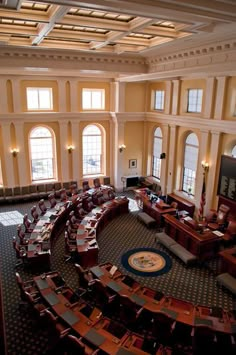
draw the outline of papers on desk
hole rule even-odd
[[[183,220],[188,221],[192,220],[193,219],[189,216],[187,216],[183,218]]]
[[[219,237],[221,237],[225,234],[221,232],[216,230],[217,231],[213,231],[212,233]]]
[[[113,265],[109,272],[112,277],[114,275],[118,268],[114,265]]]
[[[96,240],[94,237],[92,240],[88,241],[89,246],[91,246],[95,244],[96,244]]]

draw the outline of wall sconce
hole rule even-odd
[[[161,153],[160,155],[160,159],[165,159],[166,157],[166,153]]]
[[[202,160],[201,165],[204,171],[205,172],[203,173],[208,172],[209,168],[209,164],[207,162],[203,161]]]
[[[121,154],[125,148],[126,150],[126,145],[123,144],[119,146],[119,150]]]
[[[11,148],[11,152],[14,158],[15,157],[16,157],[19,152],[19,149],[17,148],[13,148],[12,150]]]
[[[72,153],[72,151],[76,148],[72,145],[68,145],[67,147],[68,153]]]

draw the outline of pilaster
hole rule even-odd
[[[69,163],[67,146],[68,142],[68,136],[67,131],[68,127],[67,122],[59,121],[60,138],[60,142],[61,156],[61,177],[63,182],[65,182],[69,181]]]
[[[82,158],[82,147],[80,147],[79,132],[79,121],[75,121],[77,122],[71,122],[72,140],[71,144],[75,146],[75,150],[72,153],[72,180],[75,181],[79,182],[79,179],[81,175],[80,169],[79,162]],[[77,141],[77,145],[76,143]]]
[[[0,79],[0,93],[1,91],[0,100],[0,110],[1,114],[8,113],[8,109],[7,94],[6,80],[4,79]]]
[[[215,92],[214,93],[215,86],[215,82],[216,84],[215,78],[207,78],[206,83],[206,87],[205,94],[206,92],[205,99],[205,104],[204,108],[203,117],[206,118],[210,119],[212,117],[213,109],[214,98]]]
[[[61,112],[66,112],[66,80],[64,79],[60,79],[57,81],[58,85],[58,111]]]
[[[10,127],[10,123],[2,123],[2,130],[3,144],[4,148],[3,150],[3,154],[5,162],[6,176],[6,182],[4,185],[7,187],[11,187],[15,186],[14,175],[14,167],[13,160],[14,158],[11,153],[11,140]]]
[[[170,193],[177,187],[175,186],[174,185],[174,175],[175,167],[176,145],[177,129],[176,125],[170,125],[170,132],[169,147],[168,160],[168,164],[167,175],[168,173],[167,179],[166,194]]]
[[[219,120],[223,119],[224,109],[224,102],[225,98],[226,90],[227,77],[223,76],[225,77],[217,77],[217,89],[215,103],[215,107],[214,118]]]
[[[25,152],[26,151],[24,141],[25,141],[24,136],[24,126],[23,122],[14,122],[16,136],[17,144],[17,148],[19,148],[19,152],[17,155],[18,164],[19,184],[20,186],[24,186],[28,184],[29,183],[27,177],[26,171],[28,170],[26,165]]]
[[[180,86],[180,80],[174,80],[172,81],[173,87],[172,104],[172,113],[173,115],[177,115],[179,110],[179,102]]]

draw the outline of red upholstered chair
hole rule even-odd
[[[193,341],[193,354],[195,355],[199,355],[199,354],[203,355],[214,354],[218,353],[217,350],[215,331],[214,329],[208,326],[204,325],[197,325],[199,326],[195,326],[194,330]]]
[[[229,244],[233,244],[236,240],[236,221],[232,220],[230,220],[222,238],[225,243]]]
[[[15,273],[16,279],[16,281],[18,286],[20,290],[20,295],[22,300],[24,301],[28,300],[25,294],[25,292],[31,293],[29,294],[39,295],[37,288],[35,284],[34,280],[29,280],[25,282],[24,283],[19,273],[17,272]]]
[[[68,199],[67,193],[65,188],[61,188],[59,192],[60,192],[60,200],[61,202],[65,202],[69,200]]]
[[[27,257],[26,248],[27,247],[24,247],[18,244],[16,240],[16,237],[13,237],[13,247],[15,250],[16,254],[16,258],[19,259],[15,266],[23,265]]]
[[[71,224],[70,220],[67,220],[66,225],[66,230],[68,237],[69,240],[75,240],[77,235],[77,228],[73,228]]]
[[[73,196],[78,194],[78,189],[77,184],[71,184],[70,187],[70,195]]]
[[[83,200],[83,207],[86,212],[89,212],[95,207],[92,200],[92,197],[88,196],[87,198]]]
[[[95,189],[96,188],[102,187],[101,186],[100,179],[99,178],[95,178],[93,181]]]
[[[89,182],[88,180],[84,180],[82,183],[82,188],[83,192],[84,192],[90,189]]]
[[[28,233],[32,233],[33,230],[35,226],[34,222],[33,224],[32,221],[28,218],[28,214],[25,214],[23,218],[23,223],[25,228],[25,232]]]
[[[47,309],[47,306],[39,295],[39,294],[30,293],[26,291],[25,292],[25,296],[28,303],[29,303],[33,310],[36,316],[39,317],[39,318],[44,316]]]
[[[47,207],[46,207],[44,199],[41,199],[38,203],[39,208],[41,212],[41,215],[44,215],[46,213],[47,209]]]
[[[77,229],[79,226],[82,220],[83,219],[77,219],[75,216],[75,212],[73,211],[72,210],[69,214],[69,218],[70,224],[73,229]]]
[[[50,204],[50,208],[54,208],[56,206],[57,202],[56,197],[55,199],[55,195],[56,194],[53,193],[49,194],[48,199]]]
[[[120,305],[119,314],[121,321],[129,330],[134,331],[135,331],[137,326],[140,322],[138,320],[142,312],[142,307],[138,306],[129,296],[125,295],[120,295],[119,298]]]
[[[117,308],[118,303],[117,302],[118,299],[116,293],[109,289],[105,286],[103,284],[99,279],[95,279],[94,278],[92,291],[96,306],[101,309],[103,314],[106,315],[110,315],[108,316],[114,315]]]
[[[207,220],[209,219],[208,215],[206,218],[207,222],[207,226],[212,230],[214,230],[223,229],[225,225],[227,222],[227,217],[229,213],[230,209],[229,207],[223,204],[222,203],[219,207],[219,208],[218,212],[214,211],[210,211],[213,212],[212,220]]]
[[[165,313],[160,311],[161,312],[154,312],[153,315],[153,320],[152,337],[156,339],[158,343],[163,344],[161,345],[167,346],[172,345],[172,332],[174,328],[175,322],[175,320]]]
[[[31,207],[31,215],[33,219],[33,223],[36,224],[38,222],[39,218],[38,211],[37,213],[37,208],[35,205]]]
[[[66,338],[66,343],[68,348],[73,354],[84,355],[94,355],[99,354],[100,350],[99,349],[95,349],[95,350],[90,346],[87,344],[83,342],[83,338],[82,337],[78,338],[76,336],[69,334],[68,334]]]
[[[88,290],[94,282],[94,280],[92,274],[92,273],[87,270],[86,270],[80,265],[76,263],[75,262],[76,273],[77,271],[79,287],[84,288],[82,289]]]
[[[72,259],[73,261],[75,258],[75,257],[77,249],[76,244],[76,240],[73,240],[69,239],[67,230],[66,232],[65,230],[65,237],[64,235],[65,243],[65,260],[66,262]]]
[[[51,310],[47,309],[45,311],[45,316],[48,323],[49,329],[55,335],[57,339],[54,340],[58,340],[63,338],[69,333],[70,329],[71,328],[67,326],[62,323],[57,316],[52,313]]]
[[[25,233],[22,229],[22,227],[20,223],[17,227],[17,235],[19,239],[20,243],[20,245],[26,245],[28,242],[29,236],[30,238],[30,233]]]

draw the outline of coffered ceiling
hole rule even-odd
[[[236,1],[204,0],[128,0],[124,1],[110,0],[79,1],[73,0],[47,0],[43,1],[5,0],[0,0],[0,50],[7,47],[24,48],[37,48],[45,50],[53,50],[74,51],[91,55],[102,54],[121,57],[128,56],[148,58],[175,52],[182,49],[193,48],[201,44],[214,42],[217,38],[220,42],[225,38],[235,38],[236,28]]]

